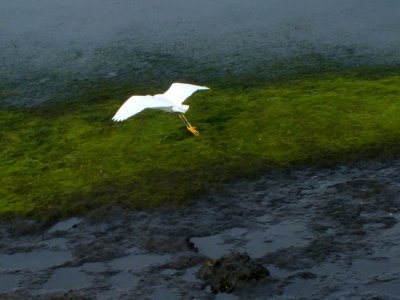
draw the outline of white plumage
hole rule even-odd
[[[208,87],[182,83],[173,83],[167,91],[163,94],[157,94],[153,96],[149,95],[145,96],[132,96],[122,105],[112,119],[115,121],[122,121],[140,112],[145,109],[158,109],[170,112],[185,113],[190,106],[181,104],[195,92],[199,90],[205,90],[209,89]]]

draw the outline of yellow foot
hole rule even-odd
[[[199,132],[197,131],[196,127],[191,126],[187,126],[187,129],[195,136],[199,136]]]

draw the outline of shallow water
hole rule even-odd
[[[80,268],[61,268],[54,271],[54,272],[43,286],[42,290],[47,293],[57,291],[62,291],[66,292],[72,289],[80,289],[84,287],[90,286],[92,277],[82,272]]]
[[[78,225],[81,221],[81,219],[79,218],[72,218],[59,222],[53,226],[48,230],[48,233],[51,234],[58,231],[67,231]]]
[[[107,267],[105,263],[86,263],[82,265],[82,270],[88,273],[96,273],[105,272],[107,269]]]
[[[247,242],[244,250],[253,257],[257,258],[261,257],[268,252],[273,252],[281,248],[284,248],[290,246],[304,246],[310,242],[308,241],[312,238],[310,234],[307,230],[306,225],[295,221],[297,220],[291,220],[286,222],[282,222],[277,224],[265,226],[263,230],[253,231],[246,235]]]
[[[66,249],[67,245],[67,239],[63,238],[53,238],[44,241],[40,244],[46,247],[58,249],[62,249],[60,250]]]
[[[72,256],[70,252],[64,251],[38,250],[31,250],[33,251],[10,254],[0,254],[0,272],[5,270],[10,271],[19,270],[23,269],[31,271],[37,271],[48,268],[52,266],[56,266],[61,265],[71,260]]]
[[[6,293],[10,293],[17,289],[18,287],[18,277],[17,275],[9,274],[2,274],[4,275],[0,275],[0,294]]]
[[[137,285],[138,279],[137,277],[132,274],[125,271],[123,271],[111,276],[108,280],[108,282],[110,282],[114,289],[123,291],[125,290],[129,290],[133,288]]]
[[[0,38],[0,81],[19,87],[10,95],[9,102],[19,105],[31,105],[51,99],[57,94],[71,91],[75,81],[93,79],[132,80],[136,82],[169,82],[179,79],[207,81],[225,74],[248,72],[261,66],[271,75],[297,68],[295,64],[286,61],[294,57],[301,57],[303,67],[321,62],[324,58],[339,61],[344,65],[375,64],[400,62],[399,52],[400,42],[398,15],[400,4],[397,0],[376,1],[370,0],[303,0],[259,0],[241,1],[223,0],[217,1],[173,0],[166,3],[160,0],[138,1],[125,0],[113,1],[93,1],[89,0],[61,2],[57,1],[3,0],[0,4],[1,33]]]
[[[177,299],[179,297],[177,293],[163,286],[159,286],[158,288],[157,286],[151,296],[154,299],[158,299],[173,300]]]
[[[143,253],[138,253],[136,248],[132,253],[126,256],[121,257],[111,261],[108,263],[113,269],[120,270],[127,270],[135,272],[141,271],[144,268],[151,267],[149,266],[165,263],[170,259],[170,255],[159,255]]]
[[[190,239],[199,251],[199,253],[209,257],[215,259],[221,256],[237,252],[246,252],[252,257],[257,258],[261,257],[267,252],[273,252],[280,248],[287,247],[291,245],[300,246],[307,244],[311,236],[306,229],[304,224],[300,224],[297,222],[289,221],[276,224],[268,224],[269,220],[268,213],[266,216],[258,217],[257,220],[263,226],[262,230],[253,230],[249,231],[244,228],[234,228],[214,235],[202,237],[195,237]]]

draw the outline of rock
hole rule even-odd
[[[246,253],[237,253],[237,254],[227,255],[215,260],[207,260],[205,263],[196,274],[197,278],[201,279],[211,286],[211,290],[215,293],[222,292],[230,293],[240,284],[254,279],[257,280],[265,278],[271,273],[263,266],[254,262]]]
[[[296,277],[304,279],[314,279],[318,277],[313,273],[309,271],[302,271],[297,273],[290,277],[294,278]]]

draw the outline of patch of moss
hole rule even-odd
[[[127,83],[96,82],[96,89],[88,89],[68,101],[31,108],[1,108],[0,113],[0,172],[1,176],[0,195],[0,216],[28,215],[45,219],[51,217],[85,213],[99,206],[116,204],[134,208],[155,207],[165,203],[183,204],[195,196],[207,191],[218,189],[223,183],[236,177],[248,176],[273,168],[309,164],[325,165],[365,157],[375,157],[379,154],[397,155],[400,138],[399,118],[400,112],[400,70],[376,68],[332,72],[298,76],[278,80],[236,85],[204,83],[210,86],[211,90],[194,94],[188,102],[191,107],[186,117],[202,132],[198,138],[190,136],[177,116],[159,111],[146,111],[124,122],[114,123],[110,118],[133,90]],[[156,93],[162,88],[138,87],[141,93]]]

